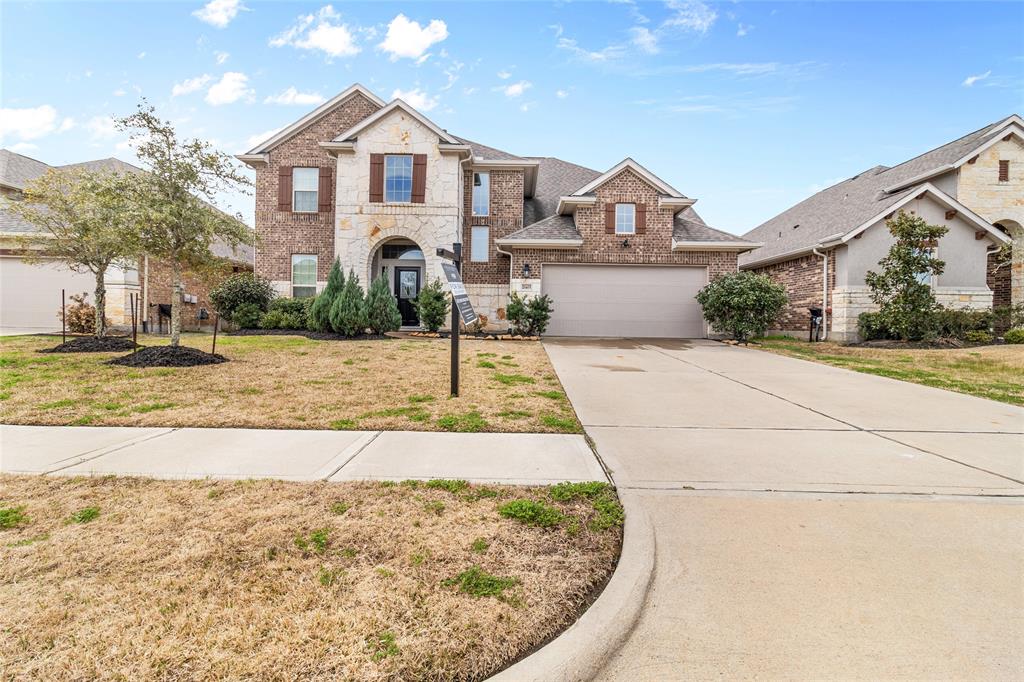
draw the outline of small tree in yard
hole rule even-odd
[[[153,107],[143,101],[135,113],[115,122],[119,129],[129,131],[136,153],[148,172],[137,177],[132,189],[133,208],[142,252],[168,261],[172,274],[171,346],[179,346],[181,327],[181,302],[184,272],[189,269],[207,267],[215,259],[210,247],[217,239],[231,247],[242,243],[253,244],[253,233],[239,218],[227,215],[215,207],[215,196],[222,191],[247,189],[252,182],[239,171],[231,157],[212,148],[210,144],[196,139],[179,141],[172,124],[157,117]]]
[[[775,321],[787,302],[785,287],[775,282],[769,276],[747,272],[740,272],[720,276],[701,289],[696,298],[702,307],[704,317],[715,330],[728,333],[737,341],[745,342],[751,337],[763,335],[770,325]]]
[[[332,304],[331,313],[331,324],[335,332],[351,337],[364,333],[367,326],[366,315],[366,305],[363,291],[353,270],[350,270],[349,274],[340,293]]]
[[[331,267],[325,288],[315,299],[310,310],[308,318],[308,326],[311,331],[326,332],[332,331],[331,316],[331,310],[334,302],[344,286],[344,275],[337,257]]]
[[[944,271],[944,262],[935,257],[933,249],[939,239],[948,232],[948,228],[929,224],[921,217],[900,211],[897,216],[886,223],[895,240],[887,255],[878,263],[882,268],[881,272],[869,271],[865,277],[873,301],[880,306],[879,316],[884,327],[903,340],[917,340],[931,336],[935,333],[936,314],[939,309],[930,285],[930,278]]]
[[[402,318],[395,299],[390,290],[387,279],[383,274],[374,279],[367,293],[366,304],[366,311],[367,325],[373,333],[379,335],[389,331],[397,331],[401,326]]]
[[[414,303],[420,323],[430,332],[437,332],[443,324],[450,308],[450,299],[439,278],[435,278],[422,287]]]
[[[516,334],[532,336],[542,334],[546,331],[553,310],[551,298],[547,295],[534,296],[528,299],[524,299],[515,292],[511,292],[510,301],[506,309],[507,318],[512,322]]]
[[[210,291],[210,299],[215,309],[225,320],[235,322],[233,315],[239,307],[249,303],[254,306],[261,312],[266,312],[274,296],[274,291],[268,280],[252,273],[239,273],[228,277]]]
[[[40,233],[24,236],[18,240],[25,251],[25,257],[29,262],[38,261],[43,257],[60,261],[73,270],[91,272],[95,279],[94,297],[95,307],[93,332],[97,338],[106,334],[105,295],[105,275],[110,266],[127,266],[136,252],[136,237],[125,200],[128,178],[114,173],[51,169],[26,185],[22,201],[4,201],[4,209],[40,229]]]

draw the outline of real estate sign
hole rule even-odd
[[[441,266],[444,272],[448,284],[461,318],[464,323],[468,326],[476,322],[478,317],[473,309],[458,269],[454,264],[442,261]]]

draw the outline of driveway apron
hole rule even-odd
[[[657,550],[654,579],[638,625],[598,678],[612,680],[744,678],[797,679],[1021,679],[1024,670],[1024,470],[1024,408],[709,341],[551,339],[544,344],[573,405],[624,499],[645,511],[654,528]]]

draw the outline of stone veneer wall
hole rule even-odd
[[[259,241],[256,247],[256,273],[270,280],[281,295],[290,295],[291,254],[316,254],[318,258],[318,281],[325,283],[335,252],[334,238],[335,228],[335,212],[313,213],[294,213],[278,210],[278,174],[280,166],[335,167],[337,162],[319,146],[319,142],[332,139],[379,109],[376,104],[357,93],[315,122],[297,133],[270,151],[268,164],[257,169],[255,193],[255,225]]]
[[[788,298],[787,304],[770,333],[808,333],[810,328],[810,317],[808,308],[822,306],[822,258],[813,254],[807,255],[754,269],[753,272],[767,275],[772,279],[786,287]],[[835,304],[832,300],[836,284],[836,255],[835,248],[827,251],[829,271],[829,304],[834,308]],[[832,315],[828,315],[827,329],[833,329]]]
[[[857,327],[858,318],[861,313],[877,311],[879,307],[871,301],[869,288],[865,286],[836,287],[832,292],[833,304],[833,319],[830,339],[845,343],[859,341]],[[967,308],[974,309],[991,309],[993,300],[992,292],[988,289],[936,287],[934,291],[937,302],[944,307],[959,309]]]

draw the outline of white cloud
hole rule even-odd
[[[465,87],[463,90],[463,94],[467,96],[469,96],[475,94],[478,90],[478,88],[474,87]]]
[[[115,126],[112,116],[94,116],[86,122],[85,126],[93,140],[103,140],[110,139],[118,135],[119,133]]]
[[[659,52],[657,36],[646,27],[639,26],[635,26],[630,29],[631,41],[638,49],[647,54],[655,54]]]
[[[218,28],[224,28],[233,20],[240,10],[247,9],[240,0],[211,0],[202,8],[191,13],[202,21]]]
[[[269,130],[251,136],[247,138],[248,149],[256,148],[255,147],[264,141],[269,139],[283,130],[284,126]]]
[[[443,72],[447,79],[447,84],[439,89],[442,91],[446,91],[452,88],[459,78],[459,73],[464,66],[463,62],[453,61],[451,65],[446,69]]]
[[[228,59],[230,55],[228,52],[218,51],[214,52],[215,59],[217,64],[220,65],[224,64]]]
[[[555,95],[560,99],[564,99],[568,97],[569,96],[569,92],[567,90],[563,89],[557,89]]]
[[[306,93],[299,92],[293,85],[277,95],[269,96],[263,102],[268,104],[289,105],[318,105],[327,100],[321,94],[316,92]]]
[[[506,96],[511,98],[518,97],[524,94],[524,92],[532,87],[532,83],[525,80],[505,86],[499,86],[493,89],[503,92]]]
[[[57,131],[58,133],[62,133],[70,130],[76,127],[77,123],[73,118],[69,117],[65,117],[62,121]]]
[[[127,94],[125,90],[123,88],[119,88],[112,92],[112,94],[116,97],[121,97]]]
[[[145,58],[147,53],[144,50],[137,55],[137,59],[141,59],[140,60]]]
[[[743,37],[747,35],[755,27],[752,25],[740,23],[739,22],[736,35],[739,37]]]
[[[251,96],[253,92],[248,86],[248,77],[242,72],[227,72],[222,76],[221,80],[211,86],[206,94],[205,101],[213,106],[218,106],[233,103],[245,97]]]
[[[512,76],[510,72],[506,70],[503,70],[496,73],[497,77],[503,80],[506,80]]]
[[[275,47],[290,45],[299,49],[322,51],[330,58],[353,56],[361,51],[356,43],[352,30],[347,24],[341,23],[341,15],[330,5],[326,5],[315,14],[300,15],[292,26],[270,40],[268,45]]]
[[[9,150],[19,153],[24,153],[33,151],[39,148],[37,144],[26,142],[20,142],[11,146]]]
[[[449,35],[445,21],[433,19],[424,27],[400,13],[390,22],[385,38],[377,47],[389,54],[391,61],[396,61],[401,58],[422,59],[430,46],[446,39]]]
[[[589,62],[601,63],[616,59],[624,55],[626,51],[621,45],[611,45],[597,51],[588,50],[579,46],[576,40],[571,38],[561,37],[556,44],[557,48],[567,51],[579,59]]]
[[[431,97],[425,92],[418,88],[406,91],[395,89],[392,94],[393,99],[397,98],[401,99],[416,109],[425,112],[433,109],[439,104],[439,99],[437,96]]]
[[[0,140],[12,135],[22,140],[28,140],[40,138],[54,131],[57,127],[57,110],[50,105],[42,105],[37,107],[17,109],[13,108],[0,108]]]
[[[699,0],[669,0],[665,3],[669,9],[673,11],[672,15],[662,23],[661,29],[679,29],[686,31],[704,34],[709,30],[716,20],[718,15],[712,8]]]
[[[991,69],[981,74],[973,75],[967,77],[962,83],[962,87],[971,87],[979,81],[989,78],[991,74]]]
[[[172,97],[179,96],[195,92],[203,88],[212,80],[212,76],[208,74],[203,75],[188,79],[180,83],[176,83],[172,88]]]

